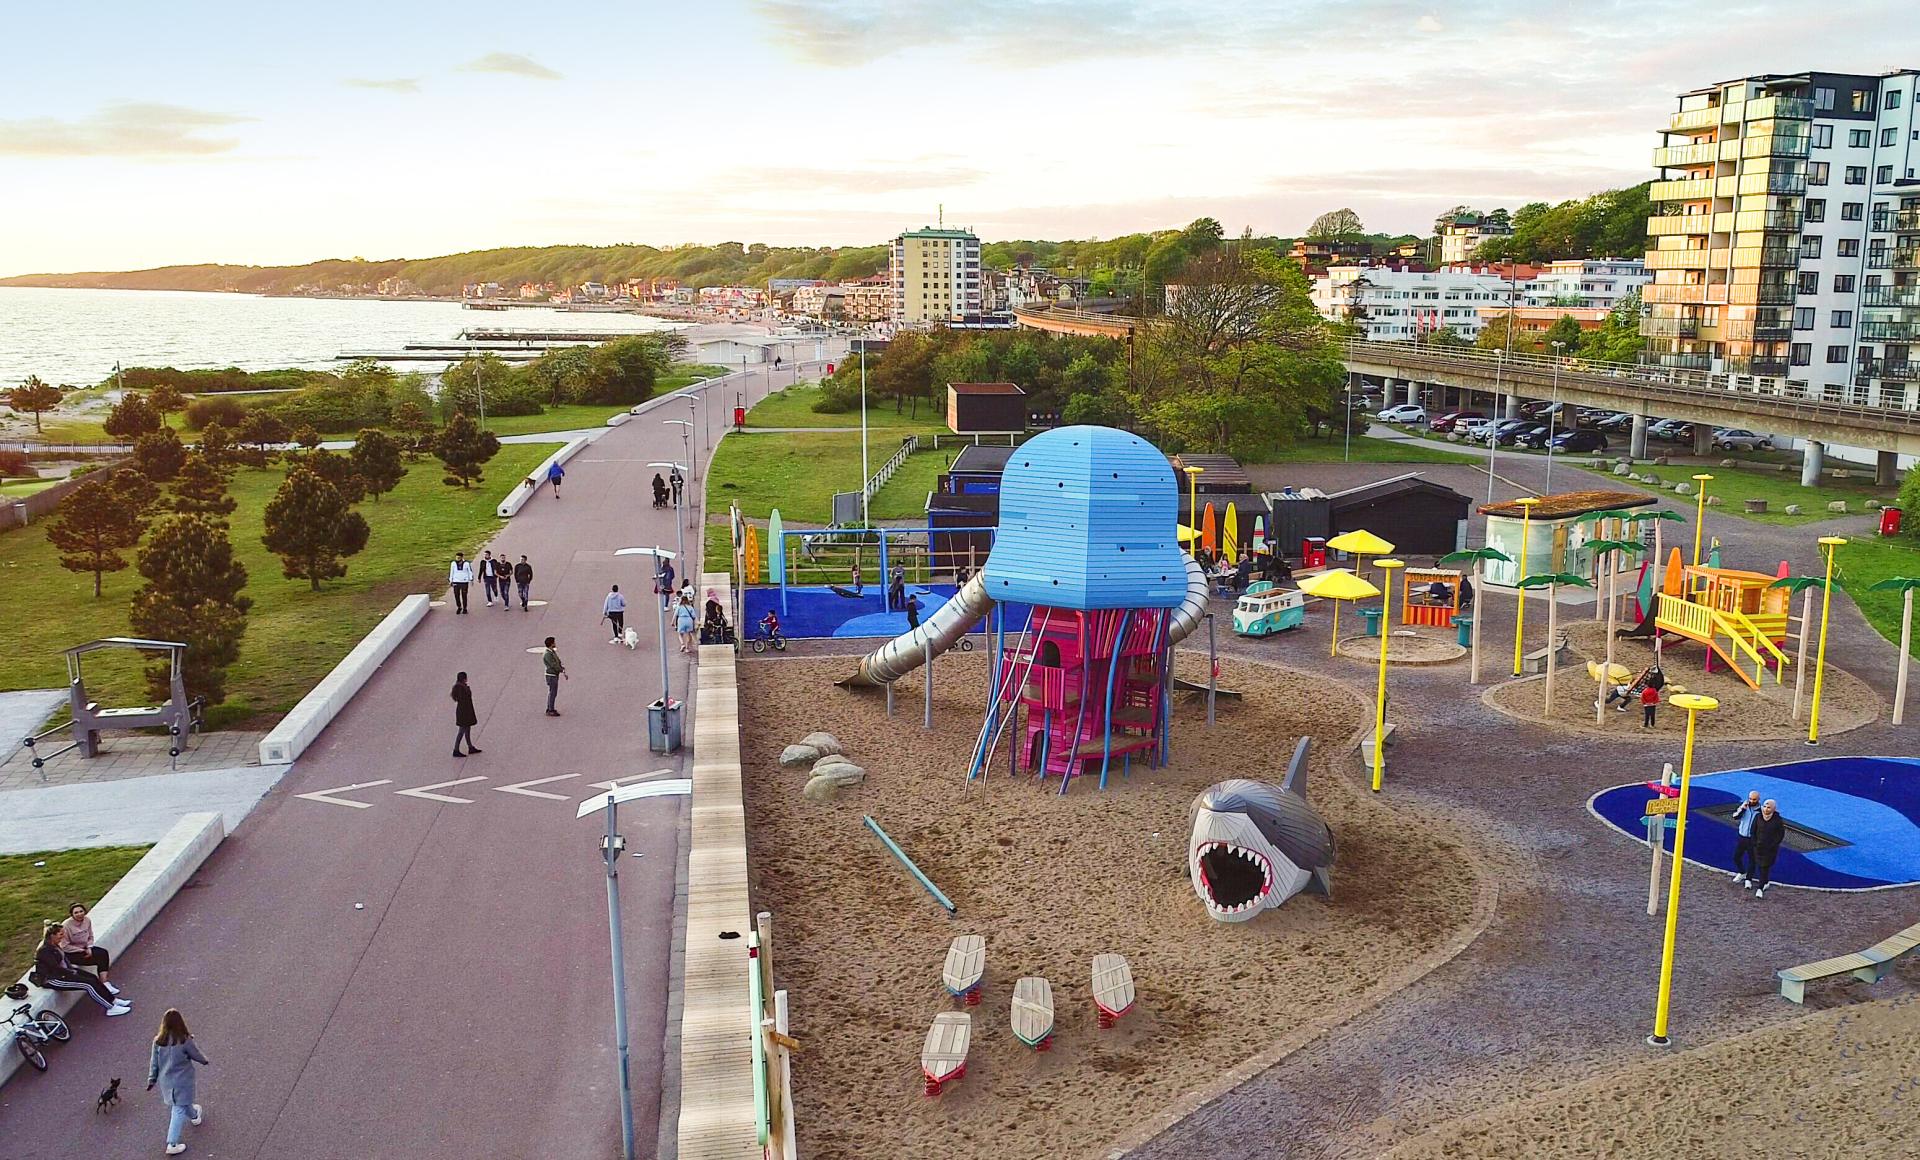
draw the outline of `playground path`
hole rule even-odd
[[[1393,717],[1402,727],[1387,776],[1386,795],[1414,815],[1430,810],[1472,823],[1485,842],[1478,851],[1503,877],[1500,907],[1487,934],[1452,963],[1317,1040],[1130,1153],[1137,1157],[1371,1157],[1441,1122],[1603,1074],[1648,1057],[1663,920],[1647,916],[1648,860],[1644,848],[1590,817],[1585,800],[1597,788],[1658,775],[1661,762],[1681,759],[1680,723],[1667,713],[1665,745],[1610,741],[1521,723],[1497,714],[1467,690],[1465,661],[1451,665],[1389,672]],[[1911,891],[1834,894],[1781,889],[1758,903],[1722,876],[1697,870],[1685,876],[1671,1034],[1683,1048],[1797,1020],[1804,1012],[1776,997],[1774,969],[1870,944],[1911,922]],[[1836,527],[1857,532],[1862,518],[1785,528],[1710,515],[1709,533],[1719,533],[1736,560],[1769,571],[1784,557],[1798,571],[1817,565],[1816,537]],[[1302,631],[1256,642],[1219,632],[1222,651],[1300,668],[1370,693],[1371,667],[1328,655],[1327,617],[1315,614]],[[1841,593],[1834,602],[1829,657],[1890,699],[1897,654]],[[1799,742],[1702,744],[1696,762],[1710,770],[1806,758],[1812,752]],[[1911,735],[1888,726],[1882,721],[1835,739],[1821,753],[1908,753]],[[1479,604],[1485,643],[1512,641],[1512,600],[1491,592]],[[1920,965],[1905,964],[1871,993],[1884,999],[1920,990]],[[1843,984],[1811,993],[1809,1007],[1842,1006],[1865,999],[1866,992]],[[1519,482],[1543,486],[1544,463],[1513,464]],[[1456,466],[1428,468],[1436,479],[1467,490],[1442,472],[1486,473]],[[1297,482],[1318,487],[1319,466],[1299,465]],[[1476,515],[1469,542],[1481,542],[1481,521]],[[1529,633],[1544,633],[1544,618],[1530,621]]]
[[[199,770],[85,783],[60,784],[12,791],[0,800],[0,854],[154,843],[182,816],[197,812],[220,812],[231,833],[281,777],[285,767],[255,765],[221,769]]]
[[[603,874],[594,819],[574,820],[574,804],[597,783],[674,766],[647,751],[642,707],[660,692],[645,561],[613,557],[620,546],[675,543],[673,516],[640,503],[653,472],[645,463],[682,453],[680,430],[645,418],[609,431],[570,464],[563,499],[544,490],[492,542],[493,550],[530,557],[536,571],[531,612],[486,607],[476,585],[469,617],[437,607],[127,953],[116,957],[115,979],[139,1005],[133,1018],[107,1020],[90,1007],[76,1012],[74,1041],[54,1056],[52,1071],[12,1082],[0,1094],[0,1158],[158,1152],[162,1117],[139,1081],[158,1014],[177,1005],[213,1062],[199,1081],[210,1120],[191,1140],[197,1154],[282,1160],[334,1160],[339,1157],[608,1156],[619,1151]],[[672,799],[622,814],[630,854],[622,881],[638,1139],[652,1152],[670,1079],[667,1014],[683,800]],[[457,669],[472,674],[483,755],[453,759],[450,683]],[[629,609],[644,645],[638,653],[608,644],[600,603],[611,582],[637,594]],[[543,716],[545,689],[537,649],[552,634],[572,678],[561,686],[558,720]],[[107,1076],[126,1076],[125,1103],[114,1117],[81,1116]],[[689,661],[673,657],[674,695],[686,692]],[[765,390],[758,373],[726,390]]]

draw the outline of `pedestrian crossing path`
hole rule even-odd
[[[296,794],[296,798],[325,805],[355,809],[370,809],[388,795],[453,805],[473,804],[481,798],[444,792],[459,787],[473,787],[460,792],[478,795],[488,790],[527,798],[572,802],[576,799],[569,795],[535,787],[575,783],[562,788],[605,790],[676,774],[675,769],[663,768],[644,773],[588,783],[576,782],[585,775],[577,773],[560,774],[502,785],[479,786],[491,780],[488,776],[471,776],[404,788],[387,790],[380,788],[394,785],[393,779],[380,779]],[[368,794],[364,791],[382,789],[379,794]]]

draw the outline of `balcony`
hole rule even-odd
[[[1793,332],[1790,323],[1774,321],[1759,321],[1752,324],[1752,337],[1754,341],[1765,342],[1789,341]]]
[[[1772,246],[1738,248],[1732,251],[1730,265],[1735,269],[1768,268],[1795,268],[1798,263],[1798,251],[1792,248]]]
[[[1665,353],[1646,356],[1656,365],[1671,369],[1700,370],[1712,370],[1712,355],[1704,353]]]
[[[1793,284],[1760,284],[1756,289],[1755,303],[1759,305],[1792,305],[1798,296],[1797,286]]]
[[[1891,257],[1891,268],[1898,270],[1920,269],[1920,246],[1908,246],[1893,250]]]
[[[1920,321],[1861,321],[1859,325],[1859,336],[1862,341],[1905,343],[1920,342]]]
[[[1707,301],[1706,294],[1708,287],[1703,284],[1675,283],[1654,283],[1642,287],[1643,300],[1649,303],[1674,304],[1699,304]]]
[[[1801,229],[1803,217],[1799,211],[1789,210],[1742,210],[1735,215],[1734,229],[1740,232],[1768,231],[1773,232],[1796,232]]]
[[[1741,373],[1765,377],[1783,377],[1789,373],[1789,362],[1786,358],[1774,356],[1762,356],[1746,360],[1743,367],[1735,360],[1729,360],[1728,369],[1734,373]]]
[[[1867,307],[1920,307],[1920,285],[1896,286],[1883,286],[1869,287],[1861,291],[1860,304]]]
[[[1800,120],[1811,120],[1814,112],[1812,101],[1808,98],[1785,96],[1772,96],[1749,101],[1744,106],[1744,119],[1750,122],[1771,119]]]
[[[1709,263],[1710,251],[1703,247],[1692,249],[1650,249],[1644,254],[1645,268],[1651,270],[1706,269]]]
[[[1714,196],[1715,181],[1711,178],[1657,181],[1651,184],[1648,196],[1653,202],[1674,201],[1689,201],[1705,199]]]
[[[1648,235],[1654,237],[1679,236],[1703,236],[1709,234],[1714,215],[1704,214],[1680,214],[1649,217],[1647,230]]]
[[[1878,232],[1920,232],[1920,209],[1876,213],[1873,218],[1873,231]]]
[[[1802,158],[1808,156],[1810,139],[1807,134],[1782,134],[1776,133],[1751,136],[1741,139],[1741,155],[1748,158],[1768,156],[1775,157]]]
[[[1891,361],[1883,359],[1862,359],[1856,366],[1855,384],[1865,385],[1864,380],[1873,379],[1904,382],[1920,381],[1920,362],[1906,361]]]
[[[1657,168],[1676,168],[1709,164],[1716,161],[1719,147],[1712,141],[1687,145],[1659,147],[1654,150],[1652,163]]]
[[[1716,105],[1697,109],[1686,110],[1673,114],[1669,123],[1669,131],[1682,132],[1715,126],[1720,123],[1722,108]]]
[[[1797,196],[1804,194],[1806,187],[1806,178],[1803,172],[1788,170],[1770,170],[1745,174],[1737,178],[1725,177],[1718,179],[1722,188],[1722,196],[1769,194]]]
[[[1653,316],[1642,320],[1640,332],[1643,336],[1663,338],[1694,338],[1698,336],[1701,321],[1698,316],[1670,317]]]

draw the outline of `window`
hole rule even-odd
[[[1876,182],[1880,184],[1890,184],[1893,179],[1893,165],[1882,165],[1877,168],[1876,173]]]
[[[1809,223],[1821,222],[1825,220],[1825,213],[1826,203],[1824,199],[1809,199],[1805,204],[1804,220]],[[1821,184],[1825,183],[1825,163],[1820,163],[1821,173]]]
[[[1816,110],[1830,110],[1834,108],[1834,90],[1830,88],[1815,88],[1813,92],[1814,106]]]
[[[1829,345],[1826,350],[1826,363],[1831,364],[1846,364],[1848,360],[1848,346],[1842,344],[1838,345]]]
[[[1871,129],[1854,129],[1849,131],[1849,146],[1853,148],[1871,148],[1872,138]]]
[[[1830,162],[1808,162],[1807,167],[1807,185],[1812,186],[1823,186],[1829,183]]]
[[[1843,258],[1859,256],[1860,239],[1848,238],[1837,239],[1836,256]]]
[[[1855,275],[1834,275],[1833,284],[1833,292],[1843,294],[1849,294],[1854,292],[1855,286]]]
[[[1822,149],[1831,148],[1832,142],[1833,126],[1829,124],[1820,124],[1812,126],[1811,141],[1811,147]]]
[[[1885,109],[1892,110],[1900,108],[1902,99],[1902,95],[1898,90],[1887,92],[1885,102]]]
[[[1876,95],[1874,90],[1853,89],[1851,93],[1851,108],[1854,113],[1873,113],[1876,109]]]
[[[1836,310],[1831,312],[1830,321],[1831,326],[1836,329],[1850,329],[1852,325],[1852,312],[1845,310]]]
[[[1898,131],[1897,127],[1888,127],[1882,129],[1880,140],[1880,145],[1884,147],[1896,145],[1898,138]]]
[[[1793,343],[1791,347],[1790,360],[1792,366],[1806,366],[1811,364],[1811,344],[1805,343]]]
[[[1801,240],[1799,255],[1802,259],[1817,259],[1821,257],[1823,238],[1818,235],[1804,235]]]
[[[1797,331],[1808,331],[1814,328],[1816,320],[1816,310],[1812,307],[1795,307],[1793,313],[1793,329]]]
[[[1848,166],[1845,170],[1845,183],[1849,185],[1865,185],[1867,180],[1867,166]]]
[[[1845,202],[1842,207],[1841,221],[1858,221],[1863,219],[1864,203],[1852,202]]]
[[[1797,286],[1799,294],[1818,294],[1819,277],[1818,272],[1799,272]]]

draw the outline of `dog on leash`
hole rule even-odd
[[[96,1104],[96,1114],[107,1112],[120,1102],[119,1090],[122,1080],[118,1077],[113,1077],[108,1085],[99,1095]]]
[[[637,650],[639,639],[639,634],[637,628],[629,627],[624,630],[622,639],[623,643],[631,650]]]

